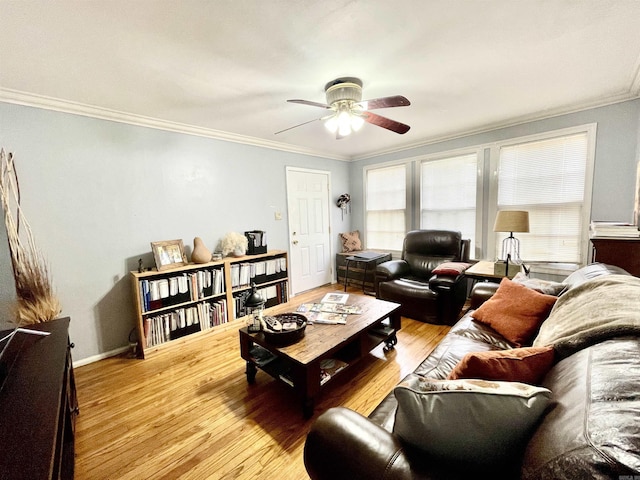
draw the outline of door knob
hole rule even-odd
[[[299,244],[298,243],[298,242],[299,241],[295,240],[291,242],[295,245]]]

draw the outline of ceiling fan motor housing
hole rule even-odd
[[[325,89],[327,104],[332,105],[337,102],[345,101],[357,103],[362,100],[362,82],[358,79],[354,77],[348,77],[344,78],[340,78],[328,83],[325,87]]]

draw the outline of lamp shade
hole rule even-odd
[[[529,215],[527,211],[502,210],[497,213],[493,230],[496,232],[529,232]]]

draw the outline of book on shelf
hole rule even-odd
[[[617,237],[636,238],[640,238],[640,231],[638,225],[622,222],[612,222],[592,221],[590,225],[590,234],[591,238],[604,237]]]
[[[202,299],[207,297],[224,293],[224,274],[222,269],[214,268],[188,273],[184,273],[154,280],[140,279],[138,283],[141,305],[144,312],[150,311],[177,304]]]
[[[156,346],[197,331],[203,331],[228,322],[226,300],[222,299],[213,303],[205,301],[192,306],[177,308],[171,311],[156,315],[150,315],[144,318],[144,341],[146,347]]]

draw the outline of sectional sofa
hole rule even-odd
[[[479,283],[472,290],[471,307],[452,328],[440,344],[367,417],[343,407],[331,408],[316,419],[305,441],[304,462],[312,480],[501,478],[535,480],[558,479],[619,479],[640,476],[640,280],[618,268],[602,264],[593,264],[575,271],[563,283],[503,280],[501,284]],[[509,329],[520,319],[512,313],[542,317],[523,338]],[[496,319],[507,312],[510,316],[502,325]]]

